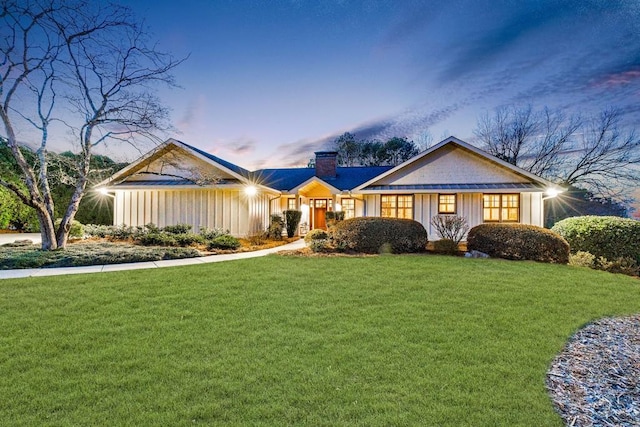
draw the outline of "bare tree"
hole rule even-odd
[[[3,0],[0,12],[0,116],[6,135],[6,143],[19,167],[26,190],[12,182],[0,179],[0,184],[13,192],[25,204],[35,209],[40,224],[43,249],[65,248],[70,227],[86,188],[91,169],[90,160],[96,146],[114,140],[125,141],[134,144],[134,138],[146,137],[153,140],[153,132],[168,127],[167,112],[152,91],[153,83],[175,84],[170,73],[183,59],[177,60],[159,51],[148,41],[144,30],[127,7],[87,0]],[[74,192],[59,225],[55,224],[53,199],[51,194],[47,152],[51,134],[59,135],[65,131],[70,137],[76,153],[76,174],[73,178]],[[30,164],[21,153],[18,135],[37,135],[36,164]]]
[[[475,133],[478,138],[482,141],[487,151],[497,157],[514,165],[519,164],[521,151],[523,152],[531,138],[537,134],[539,124],[536,119],[531,106],[530,105],[522,108],[510,107],[503,107],[496,109],[493,117],[487,113],[480,117]]]
[[[530,105],[522,108],[512,107],[497,109],[493,115],[486,114],[479,119],[475,133],[487,151],[495,156],[535,174],[565,186],[574,186],[584,188],[597,196],[610,197],[620,197],[630,188],[637,186],[640,181],[640,140],[633,129],[625,132],[621,128],[622,115],[619,110],[609,109],[602,111],[597,117],[586,119],[579,116],[568,116],[561,111],[546,108],[538,112],[533,111]]]
[[[565,185],[572,185],[585,187],[589,189],[597,189],[599,194],[614,196],[618,195],[628,188],[636,188],[640,182],[640,139],[634,129],[625,132],[621,128],[622,117],[620,111],[613,109],[604,110],[598,117],[588,120],[582,128],[582,132],[576,140],[573,152],[569,153],[564,167],[559,177]]]

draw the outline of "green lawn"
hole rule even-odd
[[[391,256],[356,258],[307,258],[271,256],[263,258],[190,267],[0,281],[0,419],[2,425],[181,425],[206,424],[231,425],[486,425],[561,426],[561,420],[554,412],[544,387],[545,373],[552,359],[575,330],[595,318],[640,312],[640,280],[629,277],[567,266],[432,256]]]

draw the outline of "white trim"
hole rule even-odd
[[[340,190],[333,186],[327,183],[327,182],[316,176],[313,176],[297,186],[288,191],[292,194],[297,194],[300,190],[300,189],[313,182],[316,182],[326,187],[330,190],[331,194],[342,194],[342,190]]]

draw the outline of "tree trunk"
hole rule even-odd
[[[49,215],[40,211],[41,210],[36,209],[39,222],[40,226],[41,242],[41,250],[54,250],[58,248],[58,245],[56,239],[55,228],[53,222],[53,218]]]

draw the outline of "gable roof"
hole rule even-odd
[[[354,191],[415,190],[437,190],[441,189],[460,190],[473,190],[534,189],[538,190],[549,187],[556,188],[555,184],[498,158],[451,135],[437,144],[397,166],[390,169],[383,173],[368,180],[355,188]],[[380,181],[428,157],[448,146],[456,146],[508,171],[527,179],[528,183],[467,183],[443,184],[423,183],[419,185],[380,185]]]
[[[187,144],[172,138],[166,141],[116,173],[98,184],[94,187],[102,187],[108,185],[116,185],[126,178],[135,174],[136,172],[173,149],[178,148],[188,153],[210,165],[221,170],[241,182],[249,183],[248,178],[250,174],[247,170],[213,155]],[[169,185],[167,179],[160,179],[143,184],[138,182],[137,185]],[[173,186],[177,182],[172,182]]]

